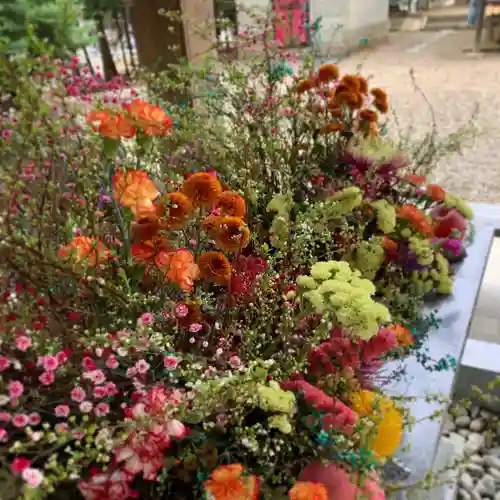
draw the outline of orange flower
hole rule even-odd
[[[298,84],[296,89],[297,93],[301,94],[310,91],[313,87],[314,89],[314,83],[312,79],[311,78],[307,78],[305,79],[300,81]]]
[[[426,237],[430,237],[434,235],[433,227],[431,223],[423,212],[413,205],[409,204],[410,205],[405,205],[398,209],[397,213],[399,217],[408,220],[415,229]]]
[[[359,78],[357,75],[345,75],[341,80],[341,84],[343,84],[347,86],[350,90],[357,93],[361,90],[361,86]]]
[[[110,250],[100,241],[91,237],[77,236],[68,244],[58,250],[58,257],[64,259],[69,258],[73,259],[77,262],[84,262],[93,267],[100,263],[107,261],[110,256]]]
[[[379,100],[375,100],[374,103],[375,108],[381,113],[384,114],[388,112],[389,108],[388,102],[386,101]]]
[[[326,487],[322,483],[302,481],[297,481],[288,493],[290,500],[328,500],[328,492]]]
[[[343,132],[345,128],[343,124],[339,123],[331,123],[321,128],[320,133],[322,134],[326,134],[338,132]]]
[[[90,125],[103,136],[110,139],[118,140],[122,138],[131,138],[135,136],[136,130],[133,124],[122,114],[111,114],[105,111],[92,111],[87,114],[87,123]]]
[[[398,245],[397,244],[395,241],[386,236],[383,237],[382,246],[383,248],[388,251],[393,251],[397,250]]]
[[[363,106],[364,100],[363,96],[359,93],[352,91],[344,91],[336,93],[335,97],[329,100],[329,107],[335,109],[345,105],[352,109],[359,109]]]
[[[160,250],[155,257],[154,260],[156,267],[165,273],[165,280],[175,283],[184,291],[189,292],[194,286],[194,281],[199,278],[199,269],[195,262],[195,258],[191,252],[185,249],[181,249],[173,252],[169,252],[164,250]]]
[[[393,332],[397,339],[399,347],[408,348],[414,344],[414,339],[411,331],[407,328],[400,324],[395,324],[389,329]]]
[[[200,270],[200,278],[213,282],[220,285],[227,285],[231,278],[231,266],[227,258],[222,253],[214,251],[210,251],[201,254],[198,261],[198,265]]]
[[[213,207],[217,202],[221,196],[222,192],[222,187],[215,174],[206,172],[200,172],[192,175],[183,182],[182,191],[195,205],[199,205],[207,207]]]
[[[215,500],[257,500],[259,493],[259,483],[256,476],[242,477],[244,467],[240,464],[232,464],[225,466],[220,466],[211,474],[211,480],[206,481],[204,484],[206,491],[212,495]]]
[[[160,217],[166,217],[165,223],[167,228],[178,229],[184,227],[187,219],[193,211],[193,206],[191,200],[181,192],[170,192],[160,200],[157,206],[157,212]]]
[[[368,109],[362,109],[359,114],[359,118],[364,121],[371,123],[376,123],[378,119],[378,116],[376,112],[372,110]]]
[[[359,86],[359,90],[362,94],[367,95],[369,90],[369,87],[367,79],[362,76],[358,75],[357,78],[358,78]]]
[[[339,79],[339,71],[337,66],[333,64],[325,64],[320,66],[317,77],[319,81],[323,83],[327,83],[331,81]]]
[[[403,179],[416,185],[420,185],[424,183],[425,183],[426,179],[422,176],[418,176],[414,174],[407,174]]]
[[[129,207],[137,218],[154,218],[156,215],[156,207],[153,202],[158,197],[159,193],[154,183],[149,178],[146,172],[135,170],[129,170],[125,172],[118,168],[114,177],[113,176],[114,197],[121,205]]]
[[[203,217],[202,220],[202,226],[206,232],[215,232],[220,225],[221,221],[223,217],[221,216],[209,215],[211,216]]]
[[[229,252],[237,252],[247,247],[250,241],[250,232],[243,220],[237,217],[225,216],[227,217],[221,217],[217,225],[214,229],[216,246],[222,250]]]
[[[439,202],[443,202],[446,198],[446,192],[441,186],[434,184],[429,184],[427,187],[426,193],[428,197],[434,201]]]
[[[330,108],[330,113],[333,118],[342,118],[344,117],[344,113],[342,109],[338,108],[332,108],[331,110]]]
[[[236,192],[228,191],[224,191],[221,196],[219,200],[217,205],[221,210],[221,214],[231,216],[243,218],[246,214],[246,206],[245,199]]]
[[[382,101],[388,101],[388,97],[387,93],[383,90],[379,88],[373,88],[370,93],[374,98],[375,100]]]
[[[167,115],[163,109],[158,106],[152,105],[145,101],[136,99],[129,105],[128,110],[131,117],[135,122],[144,132],[147,136],[157,136],[169,134],[173,122]]]

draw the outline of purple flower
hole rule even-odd
[[[445,240],[443,247],[448,250],[452,252],[457,256],[461,255],[462,248],[462,244],[461,240],[452,238],[450,238]]]

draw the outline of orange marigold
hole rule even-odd
[[[184,291],[188,292],[194,287],[194,283],[199,277],[199,269],[195,262],[195,258],[191,252],[185,249],[181,249],[173,252],[170,252],[162,250],[155,255],[154,262],[157,268],[164,272],[166,281],[176,283]]]
[[[446,198],[446,192],[441,186],[434,184],[429,184],[427,187],[426,192],[427,196],[434,201],[439,202],[443,202]]]
[[[373,88],[370,92],[372,96],[373,96],[375,100],[384,101],[388,102],[388,97],[387,93],[383,90],[379,88]]]
[[[344,75],[341,80],[341,84],[343,84],[347,86],[350,90],[357,93],[361,90],[361,86],[359,78],[357,75]]]
[[[403,206],[398,209],[397,213],[399,217],[408,220],[415,229],[422,234],[427,237],[432,237],[434,234],[433,227],[431,223],[428,219],[424,212],[423,212],[414,205],[409,204]]]
[[[357,78],[358,78],[359,86],[359,91],[364,94],[367,95],[369,91],[369,86],[368,81],[365,77],[358,75]]]
[[[191,201],[187,196],[180,192],[170,192],[163,197],[157,205],[158,214],[161,218],[165,217],[165,226],[172,229],[179,229],[184,227],[187,219],[193,211],[193,205]]]
[[[316,482],[301,481],[297,481],[288,493],[290,500],[328,500],[328,493],[327,489],[324,484]]]
[[[154,218],[156,215],[156,208],[153,202],[158,196],[159,192],[155,185],[146,172],[137,170],[129,170],[125,172],[121,169],[117,169],[115,174],[112,179],[114,190],[113,194],[115,199],[122,205],[130,208],[137,218]]]
[[[240,218],[236,217],[227,216],[225,217],[221,217],[214,231],[215,240],[217,247],[224,251],[231,252],[237,252],[247,247],[250,241],[250,232],[244,221]]]
[[[129,114],[139,128],[143,130],[146,135],[151,136],[169,135],[173,122],[167,115],[163,109],[158,106],[152,105],[148,102],[137,99],[132,101],[128,107]]]
[[[238,217],[243,218],[246,214],[246,203],[244,198],[237,193],[232,191],[224,191],[221,196],[216,206],[221,209],[221,214],[224,215]]]
[[[136,133],[136,129],[133,123],[121,113],[116,114],[111,112],[103,111],[92,111],[87,114],[87,123],[92,126],[94,130],[99,132],[102,136],[110,139],[119,140],[122,138],[130,138],[134,137]]]
[[[343,132],[345,128],[344,124],[338,123],[331,123],[321,128],[320,131],[321,134],[325,135],[330,133]]]
[[[325,64],[320,66],[317,77],[320,82],[325,83],[338,79],[340,75],[339,70],[337,66],[333,64]]]
[[[300,94],[307,92],[313,89],[314,87],[314,82],[311,78],[307,78],[302,80],[298,83],[298,84],[296,88],[296,92]]]
[[[257,500],[260,488],[257,476],[243,476],[243,466],[240,464],[230,464],[232,465],[220,466],[211,474],[211,479],[204,483],[205,489],[216,500]]]
[[[389,109],[389,106],[387,101],[379,100],[375,100],[373,104],[378,111],[383,114],[387,113]]]
[[[414,339],[411,331],[407,328],[400,324],[395,324],[389,329],[393,332],[397,339],[399,347],[408,348],[414,344]]]
[[[77,262],[82,262],[94,267],[100,263],[107,261],[111,255],[110,251],[101,241],[91,237],[77,236],[68,244],[62,247],[58,251],[58,257],[63,259],[70,258]]]
[[[222,253],[215,251],[209,251],[201,254],[198,260],[198,264],[200,271],[200,278],[213,282],[219,285],[228,285],[231,278],[232,271],[230,262]]]
[[[420,185],[424,183],[425,183],[426,180],[425,177],[416,175],[414,174],[407,174],[403,179],[416,185]]]
[[[364,121],[371,123],[376,123],[378,119],[378,114],[374,111],[366,108],[361,110],[359,114],[359,118]]]
[[[202,222],[202,226],[205,231],[210,232],[215,232],[220,225],[221,221],[223,217],[221,216],[211,215],[209,216],[203,217]]]
[[[213,207],[218,201],[222,193],[222,186],[214,173],[204,172],[199,172],[190,176],[183,184],[182,191],[195,205],[199,205],[207,207]]]
[[[331,109],[330,110],[330,115],[334,118],[342,118],[344,117],[344,113],[342,109],[338,108],[333,108]]]

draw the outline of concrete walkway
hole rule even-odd
[[[422,137],[432,129],[432,112],[436,121],[438,133],[442,135],[449,134],[470,122],[469,133],[477,136],[464,145],[463,154],[452,155],[440,161],[433,175],[434,179],[451,191],[471,201],[500,204],[500,47],[487,47],[483,54],[474,56],[471,52],[473,41],[473,30],[444,30],[431,32],[392,33],[387,44],[352,55],[339,63],[343,72],[355,72],[360,65],[364,75],[373,75],[373,84],[385,88],[389,92],[392,106],[403,131],[412,126],[411,138]],[[415,87],[409,74],[412,69],[419,89],[425,94],[425,99]],[[426,98],[432,107],[431,113]],[[476,108],[479,113],[474,117]]]

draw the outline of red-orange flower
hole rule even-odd
[[[81,236],[77,236],[68,244],[62,247],[58,251],[59,258],[71,258],[78,262],[83,262],[94,267],[98,264],[104,262],[110,258],[110,250],[100,241],[94,238]]]
[[[191,252],[185,249],[181,249],[173,252],[164,251],[162,250],[158,252],[154,259],[155,266],[165,273],[165,280],[171,282],[176,283],[184,291],[190,291],[194,287],[194,283],[199,277],[199,269],[195,262],[195,258]]]
[[[245,199],[237,193],[232,191],[224,191],[221,196],[216,206],[221,209],[221,215],[233,216],[243,218],[246,214],[246,206]]]
[[[446,198],[446,192],[441,186],[434,184],[429,184],[427,187],[426,192],[427,196],[434,201],[439,202],[443,202]]]
[[[383,90],[379,88],[373,88],[370,93],[374,98],[376,100],[382,101],[386,101],[388,100],[388,96],[386,92]]]
[[[382,243],[382,247],[386,250],[391,252],[397,250],[398,246],[396,242],[390,238],[384,235]]]
[[[419,209],[413,205],[409,204],[403,206],[398,209],[398,216],[409,221],[412,226],[419,232],[425,236],[430,237],[434,235],[433,227],[431,223],[425,214]]]
[[[324,135],[332,133],[341,132],[343,132],[345,128],[344,124],[340,123],[330,123],[320,129],[320,134]]]
[[[151,136],[169,135],[173,122],[167,115],[163,109],[158,106],[152,105],[148,102],[136,99],[129,105],[128,110],[131,117],[137,125],[137,126],[143,130],[146,135]]]
[[[416,175],[414,174],[407,174],[403,179],[416,185],[420,185],[424,183],[425,183],[426,180],[425,177]]]
[[[307,78],[305,79],[300,81],[298,84],[296,89],[297,93],[301,94],[309,91],[314,88],[314,82],[311,78]]]
[[[114,113],[103,111],[92,111],[87,114],[87,123],[92,126],[94,130],[98,131],[102,136],[111,139],[118,140],[122,138],[130,138],[134,137],[136,133],[136,129],[131,121],[121,113]]]
[[[186,223],[186,221],[193,211],[193,205],[190,199],[181,192],[170,192],[163,197],[158,204],[158,216],[166,218],[165,223],[166,227],[174,229],[181,229]]]
[[[361,89],[361,84],[358,76],[356,75],[344,75],[341,80],[341,84],[343,84],[349,88],[352,91],[358,93]]]
[[[394,324],[390,329],[394,334],[396,336],[399,346],[404,348],[408,348],[414,344],[414,339],[411,331],[407,328],[400,324]]]
[[[201,254],[198,260],[198,264],[200,271],[200,278],[213,282],[220,285],[228,285],[230,281],[232,272],[231,269],[231,265],[227,258],[222,253],[215,251],[208,252],[205,252]]]
[[[153,202],[158,197],[159,192],[152,180],[148,176],[146,172],[135,170],[129,170],[125,172],[119,168],[113,178],[114,194],[114,198],[122,205],[130,208],[137,218],[154,218],[156,215],[156,207]]]
[[[339,79],[339,70],[337,66],[333,64],[325,64],[320,66],[317,77],[319,81],[323,83],[327,83],[331,81]]]
[[[199,172],[190,176],[183,184],[182,191],[195,205],[199,205],[211,208],[217,203],[222,193],[222,186],[214,173],[204,172]]]
[[[226,216],[219,219],[218,224],[213,230],[217,247],[224,251],[231,252],[237,252],[247,247],[250,241],[250,232],[244,221],[237,217]]]
[[[359,113],[359,119],[371,123],[376,123],[378,119],[378,115],[375,111],[368,109],[362,109]]]
[[[328,500],[328,492],[326,487],[321,483],[315,482],[301,481],[297,481],[288,493],[290,500]]]
[[[225,466],[219,466],[212,474],[210,479],[204,483],[206,491],[212,495],[215,500],[257,500],[259,493],[259,482],[257,476],[242,476],[244,467],[240,464],[232,464]]]

